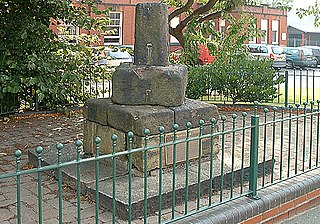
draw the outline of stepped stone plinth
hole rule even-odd
[[[135,29],[136,33],[135,46],[135,64],[123,64],[118,67],[113,75],[112,82],[112,99],[93,99],[87,101],[85,106],[84,149],[86,153],[90,154],[95,152],[94,139],[97,136],[101,137],[100,153],[112,153],[112,147],[111,134],[117,134],[118,138],[116,151],[128,150],[127,135],[129,131],[134,132],[133,144],[134,148],[144,147],[144,131],[147,127],[150,131],[148,145],[159,145],[159,126],[164,127],[164,143],[172,142],[174,137],[173,130],[173,125],[178,123],[178,127],[176,138],[183,141],[186,137],[186,122],[193,123],[189,134],[194,137],[199,135],[199,119],[205,120],[203,135],[211,132],[210,118],[218,118],[217,106],[186,98],[185,94],[187,83],[187,67],[183,65],[170,65],[168,61],[169,49],[169,42],[168,21],[168,10],[166,4],[156,3],[143,3],[136,6],[136,24]],[[148,160],[147,171],[155,170],[160,167],[159,154],[159,147],[147,151]],[[163,167],[173,166],[173,145],[167,145],[162,151]],[[133,153],[133,167],[139,171],[144,172],[144,165],[143,152]],[[190,141],[189,159],[193,160],[199,158],[199,141]],[[176,148],[177,152],[176,163],[184,163],[186,159],[186,144],[179,144]],[[210,138],[204,138],[202,142],[201,156],[207,156],[212,148]],[[127,156],[120,156],[119,161],[125,165],[128,161]],[[220,151],[215,143],[214,149],[215,155]]]

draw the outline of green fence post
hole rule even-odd
[[[288,72],[286,69],[285,74],[285,107],[288,107],[288,93],[289,89],[288,80]]]
[[[96,190],[95,195],[96,204],[95,211],[95,223],[98,224],[99,222],[99,152],[100,146],[99,146],[101,142],[101,138],[100,137],[96,137],[95,140],[96,149],[95,156],[95,186]]]
[[[60,224],[64,223],[62,221],[63,216],[62,209],[63,204],[62,203],[63,199],[62,194],[62,175],[61,158],[62,154],[61,149],[62,151],[63,145],[60,143],[59,142],[56,146],[57,151],[57,155],[58,173],[58,189],[59,207],[59,224]]]
[[[17,175],[16,185],[17,189],[17,223],[20,224],[21,224],[21,199],[20,194],[21,188],[20,183],[21,183],[20,179],[20,175],[21,174]],[[19,173],[20,171],[21,152],[20,150],[16,150],[14,153],[14,154],[16,158],[16,173]]]
[[[252,128],[251,131],[251,138],[250,157],[250,165],[249,184],[249,190],[251,193],[251,197],[254,199],[260,199],[257,195],[257,189],[258,169],[258,152],[259,132],[259,116],[255,114],[251,116],[251,124]]]
[[[111,138],[112,142],[112,156],[113,154],[112,161],[112,180],[113,184],[112,191],[112,224],[115,224],[116,222],[116,215],[115,217],[116,211],[116,199],[115,201],[116,195],[116,158],[115,156],[117,143],[118,137],[116,134],[112,134]]]
[[[128,149],[128,158],[129,162],[128,167],[129,172],[128,189],[129,190],[128,195],[128,224],[131,224],[132,220],[132,154],[131,152],[133,148],[133,139],[134,135],[133,132],[129,131],[127,135]]]
[[[42,176],[41,171],[38,170],[37,172],[38,174],[38,220],[39,224],[43,223],[42,222]],[[40,169],[42,164],[42,156],[43,148],[40,146],[39,145],[36,149],[38,164],[38,169]]]
[[[147,222],[147,202],[148,184],[148,155],[147,151],[148,143],[149,139],[150,131],[149,129],[144,129],[144,136],[145,134],[144,143],[144,210],[144,224],[148,223]]]
[[[76,148],[76,152],[77,170],[77,220],[78,222],[76,223],[80,224],[81,222],[81,182],[80,177],[81,179],[80,166],[80,162],[81,158],[80,157],[81,149],[83,144],[82,141],[78,140],[75,142]]]

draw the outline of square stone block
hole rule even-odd
[[[86,120],[84,121],[83,134],[83,149],[86,154],[91,155],[94,153],[93,149],[95,148],[94,141],[94,140],[96,136],[97,127],[97,123],[96,123],[92,121]]]
[[[204,120],[206,125],[207,124],[211,124],[210,119],[215,118],[218,122],[219,118],[219,115],[218,110],[216,105],[206,103],[201,101],[189,99],[187,98],[184,103],[180,106],[174,107],[170,107],[174,112],[174,122],[179,125],[179,130],[181,130],[186,129],[186,125],[187,121],[192,123],[192,127],[198,127],[199,125],[199,120]]]
[[[160,66],[147,66],[127,64],[123,64],[117,68],[117,69],[113,75],[112,80],[113,85],[112,88],[112,101],[117,104],[134,105],[147,105],[174,106],[178,106],[182,104],[185,98],[185,94],[187,82],[187,67],[182,65]]]
[[[219,152],[219,146],[218,137],[214,137],[212,141],[210,136],[205,138],[188,141],[188,147],[187,146],[187,141],[182,143],[176,144],[176,163],[186,163],[186,152],[188,148],[188,154],[189,160],[199,159],[199,152],[200,140],[202,145],[200,151],[202,157],[210,155],[211,151],[211,144],[213,148],[213,156],[216,156]],[[165,165],[168,166],[173,164],[174,154],[173,156],[174,148],[174,144],[165,147]],[[182,140],[186,140],[187,134],[187,130],[178,131],[176,137],[177,141]],[[190,129],[190,134],[189,138],[198,137],[200,132],[199,128]],[[174,133],[170,133],[165,136],[165,143],[173,142],[174,137]],[[211,133],[211,126],[205,126],[202,135],[206,135]]]
[[[88,99],[85,104],[84,109],[84,116],[87,120],[92,121],[105,125],[107,125],[108,118],[107,117],[107,108],[112,104],[111,99],[112,98],[100,98],[98,99]]]
[[[172,127],[174,119],[173,111],[167,108],[158,106],[137,106],[119,105],[113,104],[108,107],[108,124],[114,128],[125,132],[132,131],[136,135],[143,137],[144,135],[144,129],[147,128],[151,131],[151,135],[159,133],[158,128],[162,125],[166,131],[169,131]]]

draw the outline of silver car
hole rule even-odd
[[[286,55],[283,48],[281,46],[277,45],[256,44],[255,44],[247,44],[248,51],[256,58],[258,59],[261,58],[268,58],[272,60],[273,60],[273,67],[276,68],[285,68],[286,66]]]
[[[106,65],[111,67],[115,67],[118,66],[123,63],[132,63],[133,61],[133,57],[126,51],[122,51],[119,49],[115,49],[111,50],[105,51],[105,57],[97,62],[100,65]]]

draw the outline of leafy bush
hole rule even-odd
[[[93,82],[108,76],[105,68],[95,65],[98,58],[88,46],[99,39],[99,33],[105,31],[108,20],[107,16],[94,18],[90,18],[87,10],[91,9],[96,14],[104,14],[108,11],[98,11],[92,0],[82,1],[84,7],[77,7],[69,0],[54,0],[50,1],[40,0],[35,1],[8,1],[0,2],[0,18],[0,100],[12,95],[17,96],[20,101],[29,108],[40,107],[44,107],[47,109],[58,108],[83,102],[90,95],[90,90],[86,91],[85,83]],[[61,28],[60,32],[68,35],[58,35],[49,29],[50,23],[57,23],[62,21],[58,18],[64,18],[64,23],[85,29],[94,29],[98,34],[93,36],[85,35],[74,37]]]
[[[244,53],[241,53],[230,56],[227,62],[219,59],[212,64],[203,66],[197,66],[189,69],[187,92],[187,97],[197,99],[202,95],[207,92],[211,93],[215,91],[224,96],[232,99],[233,103],[240,102],[251,102],[255,101],[266,102],[271,101],[277,97],[277,85],[284,82],[284,76],[277,73],[272,67],[272,61],[267,59],[255,60]]]

